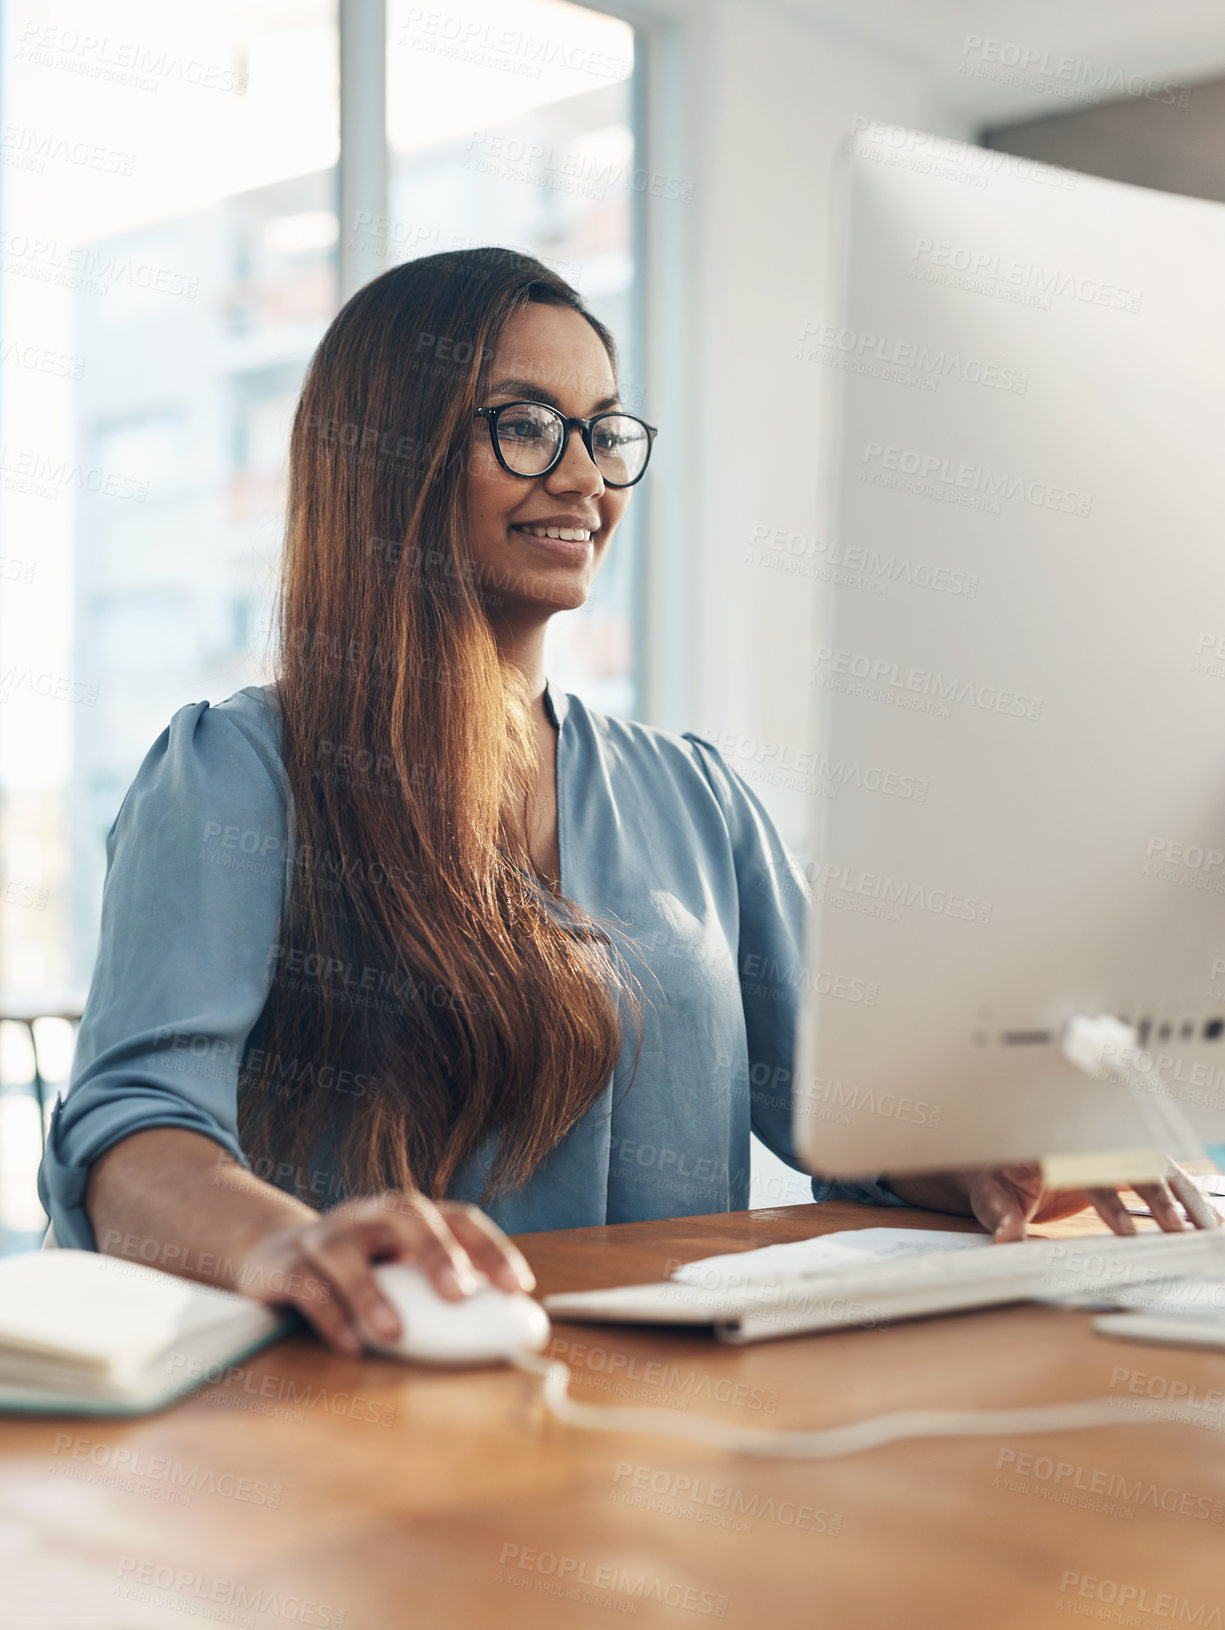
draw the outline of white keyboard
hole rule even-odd
[[[1121,1236],[1106,1234],[1054,1240],[1035,1239],[968,1250],[935,1250],[900,1259],[862,1262],[729,1289],[711,1289],[675,1281],[545,1297],[544,1305],[552,1318],[561,1321],[668,1324],[713,1326],[721,1339],[738,1343],[855,1326],[879,1327],[903,1319],[1029,1300],[1093,1299],[1105,1303],[1140,1286],[1192,1278],[1225,1281],[1225,1229]]]

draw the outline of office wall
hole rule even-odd
[[[644,717],[652,723],[711,736],[761,796],[796,854],[806,849],[807,803],[779,765],[811,746],[809,672],[820,580],[778,569],[793,553],[754,541],[761,528],[813,538],[823,529],[821,479],[831,428],[828,370],[800,357],[803,324],[832,320],[831,281],[836,154],[857,118],[878,119],[963,138],[971,133],[948,114],[920,66],[837,37],[783,3],[741,4],[734,0],[661,1],[637,12],[648,38],[643,122],[651,170],[693,184],[691,203],[643,199],[649,405],[662,431],[648,501],[645,629],[647,652]],[[751,1205],[799,1203],[810,1196],[807,1181],[755,1143]]]
[[[760,528],[814,537],[820,529],[820,476],[827,448],[829,370],[797,357],[803,324],[830,320],[831,227],[835,158],[856,118],[880,119],[958,137],[972,134],[948,114],[920,66],[837,37],[784,4],[706,0],[702,5],[649,8],[659,25],[684,32],[685,49],[672,58],[666,44],[658,52],[685,82],[653,72],[647,121],[655,168],[693,176],[693,202],[647,218],[656,253],[647,270],[656,331],[650,388],[661,433],[649,532],[647,709],[651,722],[715,736],[733,764],[754,782],[796,849],[804,843],[805,795],[774,780],[778,761],[810,744],[808,669],[818,580],[778,569],[788,552],[753,542]]]
[[[658,724],[713,735],[759,791],[795,849],[805,845],[805,794],[787,783],[786,758],[812,745],[807,678],[820,579],[780,569],[788,559],[804,560],[798,536],[827,542],[821,475],[828,450],[830,369],[797,358],[803,323],[832,320],[832,242],[837,152],[856,119],[878,119],[973,141],[998,120],[966,114],[966,82],[955,85],[938,50],[935,70],[901,49],[866,44],[832,22],[811,18],[801,0],[613,0],[608,6],[643,26],[649,43],[645,132],[653,170],[694,182],[691,204],[644,201],[650,314],[648,400],[662,429],[652,481],[645,615],[647,650],[643,716]],[[1143,97],[997,128],[991,145],[1056,164],[1207,197],[1225,197],[1225,82],[1209,67],[1211,42],[1183,40],[1173,18],[1171,40],[1154,38],[1115,52],[1130,74],[1150,56],[1157,74],[1193,84],[1186,107]],[[975,81],[979,98],[1012,96],[1005,77],[994,87]],[[759,527],[792,537],[791,551],[759,538]]]
[[[778,569],[804,553],[772,549],[769,532],[827,538],[821,482],[831,432],[830,371],[800,357],[803,324],[834,320],[832,234],[836,210],[835,161],[846,135],[859,119],[881,120],[975,141],[981,127],[948,92],[948,66],[940,79],[915,58],[865,45],[807,16],[794,0],[661,0],[638,7],[638,19],[654,38],[647,78],[646,132],[652,168],[695,181],[689,206],[646,203],[650,315],[648,400],[661,428],[649,524],[647,719],[715,736],[773,813],[795,852],[806,847],[806,797],[772,768],[812,744],[808,676],[820,580]],[[803,1200],[804,1182],[758,1148],[755,1152],[753,1205]],[[1001,138],[1001,148],[1075,166],[1075,157]]]

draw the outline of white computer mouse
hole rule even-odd
[[[504,1292],[478,1272],[478,1290],[460,1301],[448,1301],[439,1294],[420,1267],[405,1263],[382,1263],[372,1269],[382,1291],[398,1312],[403,1331],[398,1341],[369,1343],[374,1352],[418,1362],[446,1366],[476,1365],[504,1361],[513,1351],[538,1351],[546,1344],[550,1330],[549,1318],[542,1307],[524,1292]]]

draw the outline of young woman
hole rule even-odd
[[[546,683],[541,649],[548,618],[585,601],[651,453],[654,429],[620,409],[614,341],[565,282],[530,257],[495,248],[426,257],[383,274],[347,302],[313,356],[294,422],[276,684],[179,710],[142,765],[111,831],[99,953],[66,1101],[56,1109],[39,1185],[59,1244],[99,1249],[295,1306],[342,1352],[398,1329],[369,1269],[380,1258],[417,1258],[445,1296],[464,1295],[477,1268],[509,1290],[532,1280],[506,1233],[715,1212],[747,1205],[750,1128],[791,1165],[791,1070],[805,886],[762,805],[708,742],[602,716]],[[816,1189],[816,1193],[974,1213],[1003,1239],[1022,1236],[1026,1219],[1079,1209],[1084,1196],[1045,1197],[1034,1169]],[[1131,1227],[1115,1195],[1096,1202],[1111,1227]],[[1167,1192],[1152,1191],[1162,1226],[1180,1226]],[[739,978],[743,967],[784,970],[778,982]]]

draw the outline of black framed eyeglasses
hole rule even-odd
[[[640,419],[615,409],[588,419],[566,416],[544,403],[524,400],[475,409],[475,415],[486,420],[497,461],[508,474],[533,479],[549,474],[562,461],[572,430],[579,430],[589,456],[608,486],[620,488],[635,485],[646,471],[657,430]]]

